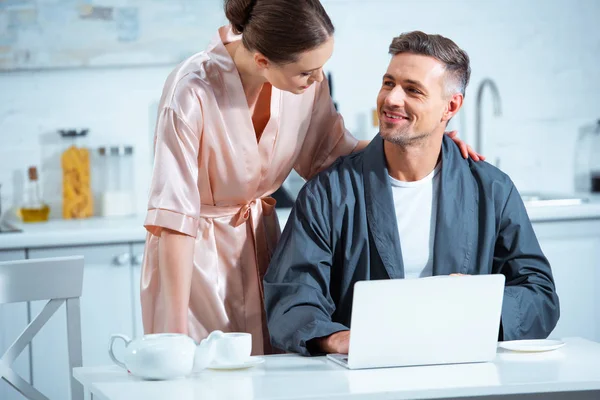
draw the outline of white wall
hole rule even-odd
[[[137,178],[138,206],[143,211],[151,166],[150,155],[150,140],[153,129],[156,104],[160,96],[163,83],[172,66],[155,68],[117,69],[80,69],[0,74],[0,85],[3,89],[0,95],[0,177],[3,201],[14,205],[20,201],[26,170],[29,165],[42,165],[41,174],[44,181],[44,194],[53,206],[53,215],[60,215],[61,178],[59,154],[69,142],[59,137],[56,129],[71,128],[89,128],[90,132],[86,142],[92,147],[107,144],[130,144],[135,146],[135,165]]]
[[[371,138],[377,131],[370,124],[370,115],[389,59],[387,48],[392,38],[402,32],[417,29],[450,37],[470,54],[473,72],[463,114],[454,124],[466,140],[473,142],[476,85],[485,77],[492,77],[498,85],[502,99],[503,117],[493,118],[489,92],[484,99],[485,154],[493,161],[500,159],[500,167],[511,175],[521,190],[570,191],[573,187],[573,166],[578,128],[600,117],[600,31],[599,27],[600,1],[592,0],[325,0],[325,4],[336,26],[336,49],[327,69],[333,72],[335,98],[350,130],[362,138]],[[162,84],[172,66],[139,68],[85,69],[0,73],[0,180],[4,205],[19,202],[27,165],[41,165],[46,197],[53,201],[60,198],[57,129],[73,127],[90,127],[89,144],[126,143],[135,145],[138,207],[143,212],[150,171],[150,138],[154,122],[154,108],[160,96]],[[221,8],[221,0],[214,0],[211,7]],[[209,41],[208,37],[198,47],[200,51]],[[220,21],[206,22],[217,27]]]
[[[502,98],[503,117],[497,120],[492,115],[491,97],[488,92],[484,97],[483,127],[487,137],[484,153],[493,161],[500,157],[500,166],[512,176],[520,190],[570,191],[573,187],[573,164],[576,138],[579,127],[600,118],[600,22],[600,0],[468,0],[448,1],[440,0],[384,1],[370,0],[353,2],[333,1],[329,9],[337,28],[337,47],[329,66],[336,74],[337,85],[335,94],[351,129],[363,131],[356,123],[357,116],[374,106],[381,79],[388,62],[387,49],[392,37],[402,32],[418,29],[447,36],[468,52],[472,63],[471,83],[467,91],[463,118],[467,124],[459,125],[462,137],[473,143],[476,87],[483,78],[490,77],[496,81]]]

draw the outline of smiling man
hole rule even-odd
[[[435,275],[464,274],[503,274],[506,278],[499,340],[546,338],[559,320],[559,304],[550,267],[540,248],[518,191],[508,176],[489,164],[462,159],[457,147],[444,134],[447,123],[461,108],[470,74],[469,56],[453,42],[445,37],[410,31],[395,38],[390,47],[391,59],[377,99],[381,131],[364,151],[339,159],[334,165],[307,183],[298,197],[264,280],[265,302],[272,344],[278,348],[303,354],[347,353],[354,283],[361,280],[417,278]]]

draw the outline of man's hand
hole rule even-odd
[[[348,354],[349,349],[350,331],[340,331],[326,337],[316,339],[317,344],[322,351],[326,353],[333,353]]]

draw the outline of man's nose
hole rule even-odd
[[[404,106],[405,97],[405,93],[403,89],[402,88],[397,86],[389,92],[385,99],[385,104],[388,106],[400,107]]]

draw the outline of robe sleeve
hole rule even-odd
[[[358,140],[345,128],[343,118],[336,110],[329,92],[329,87],[326,77],[322,82],[318,83],[315,89],[315,97],[309,127],[297,161],[294,168],[299,175],[308,180],[322,170],[328,167],[339,157],[350,154],[358,144]]]
[[[155,158],[148,205],[148,209],[144,225],[149,232],[156,236],[160,236],[162,229],[165,228],[179,232],[189,236],[196,237],[200,210],[200,199],[198,183],[198,170],[199,166],[198,157],[201,127],[199,110],[194,112],[194,123],[187,122],[172,107],[163,107],[159,113],[155,138]]]
[[[330,281],[333,256],[332,243],[330,200],[319,187],[320,195],[310,189],[311,181],[300,192],[264,279],[265,306],[272,345],[280,349],[305,355],[315,355],[319,352],[308,343],[314,338],[323,337],[349,328],[341,324],[332,322],[332,316],[336,307],[330,293]]]
[[[546,338],[553,330],[559,318],[559,300],[557,295],[550,265],[540,247],[520,195],[513,184],[500,218],[499,232],[495,247],[493,263],[494,273],[501,273],[505,275],[506,279],[502,310],[500,335],[499,340],[513,340]]]

